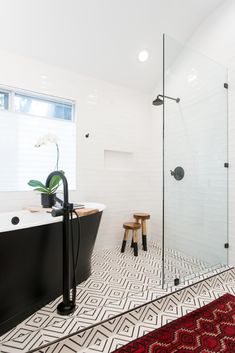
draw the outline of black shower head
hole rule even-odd
[[[164,95],[164,96],[160,94],[157,97],[152,103],[154,106],[159,106],[163,104],[164,102],[162,98],[165,98],[176,101],[176,103],[179,103],[180,102],[180,98],[175,98]]]
[[[155,106],[158,106],[163,104],[163,101],[159,96],[158,94],[157,98],[151,103]]]

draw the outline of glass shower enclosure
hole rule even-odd
[[[164,63],[162,100],[163,104],[163,282],[166,286],[179,284],[190,278],[228,264],[228,153],[227,84],[228,80],[226,68],[193,50],[164,35],[163,40],[163,57]]]

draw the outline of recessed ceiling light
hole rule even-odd
[[[149,56],[149,52],[147,50],[143,50],[139,52],[138,57],[138,58],[140,62],[144,62],[148,60]]]

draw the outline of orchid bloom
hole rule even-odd
[[[35,147],[42,147],[40,146],[45,145],[49,143],[53,143],[57,145],[58,143],[58,137],[55,135],[49,133],[45,135],[41,137],[40,137],[35,145]]]
[[[49,133],[45,135],[41,137],[40,137],[35,145],[36,148],[40,147],[49,143],[54,143],[56,146],[57,156],[56,160],[56,164],[55,169],[58,170],[59,158],[59,151],[58,140],[59,140],[57,136],[50,133]]]

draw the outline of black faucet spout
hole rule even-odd
[[[46,187],[48,187],[51,179],[52,179],[53,176],[59,176],[61,178],[63,185],[64,202],[65,205],[69,204],[68,203],[68,183],[67,179],[63,173],[59,171],[54,171],[48,175],[46,182]]]

